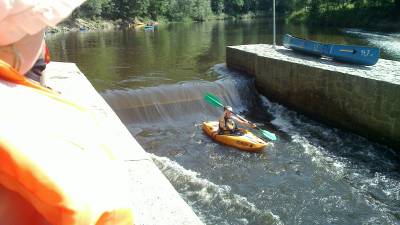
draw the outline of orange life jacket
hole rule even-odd
[[[93,115],[84,108],[64,98],[60,95],[29,80],[0,59],[0,200],[0,223],[9,225],[42,224],[46,223],[56,225],[124,225],[133,224],[133,218],[128,197],[129,193],[127,175],[125,169],[112,156],[112,151],[105,141],[106,137],[99,128]]]
[[[48,47],[45,43],[45,47],[44,60],[46,64],[50,63],[51,59],[50,56],[50,52]]]

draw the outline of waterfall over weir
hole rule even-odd
[[[223,78],[215,82],[201,81],[186,82],[182,83],[132,90],[116,90],[108,91],[102,94],[108,103],[116,112],[121,119],[126,124],[131,124],[144,123],[149,124],[160,123],[177,123],[199,121],[210,119],[216,119],[222,112],[222,108],[216,108],[207,104],[204,100],[205,93],[210,92],[218,96],[223,100],[224,104],[233,106],[237,112],[243,110],[252,94],[249,87],[251,80],[241,80],[239,84],[235,79],[225,79]]]

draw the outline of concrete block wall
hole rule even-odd
[[[268,45],[228,46],[226,59],[228,67],[250,73],[254,75],[257,88],[263,94],[273,100],[281,103],[312,117],[337,127],[344,128],[376,141],[389,145],[398,149],[400,148],[400,62],[380,59],[374,67],[367,67],[343,64],[326,59],[320,59],[295,53],[282,47],[275,49]],[[243,60],[250,54],[254,55],[252,59],[247,61]]]

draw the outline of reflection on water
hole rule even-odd
[[[199,23],[177,23],[159,26],[154,32],[145,32],[141,30],[129,30],[110,32],[93,32],[58,34],[47,38],[53,60],[73,62],[77,63],[79,67],[99,91],[110,89],[133,88],[171,84],[182,81],[197,80],[212,80],[216,77],[209,77],[206,72],[214,65],[225,61],[225,46],[230,45],[264,43],[272,43],[271,24],[269,20],[251,20],[249,21],[232,21],[228,22],[218,21]],[[277,35],[277,44],[281,44],[283,34],[288,33],[298,36],[328,43],[372,45],[382,46],[364,38],[333,29],[316,30],[301,26],[278,24]],[[393,54],[384,49],[382,57],[392,59],[400,59],[398,52]]]

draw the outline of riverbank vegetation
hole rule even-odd
[[[82,19],[93,21],[119,21],[120,24],[128,25],[140,21],[159,21],[163,22],[176,21],[202,21],[212,19],[222,19],[233,18],[270,16],[272,12],[272,0],[88,0],[72,14],[71,20]],[[276,0],[276,10],[278,17],[285,18],[288,22],[299,23],[305,23],[313,25],[332,26],[365,27],[379,25],[398,25],[400,18],[400,0]]]
[[[73,17],[77,18],[102,18],[104,19],[129,21],[135,18],[141,20],[170,21],[185,21],[189,20],[198,21],[203,21],[209,19],[224,19],[228,17],[236,17],[246,15],[256,16],[261,15],[265,15],[271,8],[272,4],[272,0],[133,0],[89,0],[74,12]]]
[[[291,15],[287,17],[288,21],[296,23],[306,23],[312,25],[334,26],[345,27],[366,27],[371,28],[375,27],[384,28],[390,28],[399,27],[400,23],[400,0],[294,0],[294,3]]]

